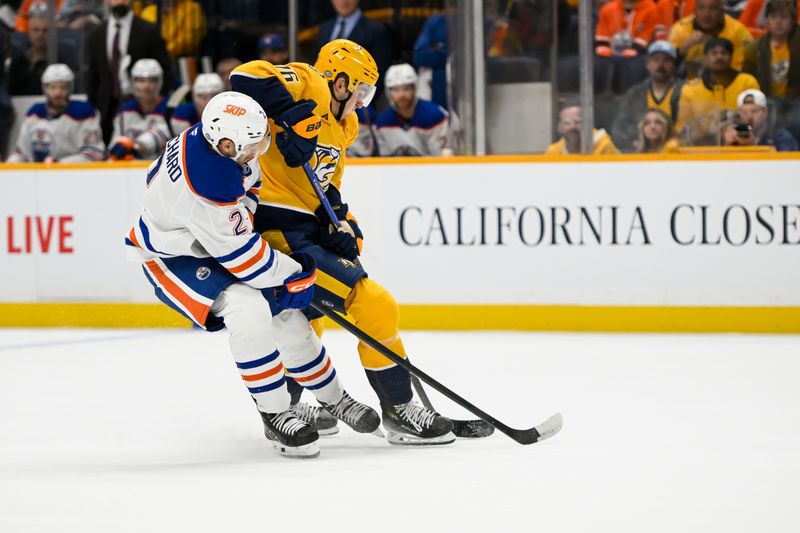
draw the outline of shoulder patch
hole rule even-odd
[[[434,102],[427,100],[418,100],[414,116],[412,120],[412,126],[424,129],[429,129],[434,127],[441,123],[446,117],[444,110]]]
[[[377,128],[383,127],[400,126],[400,123],[397,112],[392,108],[388,108],[381,112],[378,116],[375,123]]]
[[[27,117],[34,116],[41,118],[47,118],[47,114],[46,105],[43,101],[32,105],[26,114]]]
[[[200,121],[199,119],[195,105],[191,102],[185,103],[178,106],[173,113],[172,118],[185,121],[194,124]]]
[[[97,113],[94,107],[89,102],[72,100],[68,106],[65,114],[74,120],[81,121],[95,117]]]
[[[187,131],[184,137],[184,153],[187,178],[195,194],[214,203],[221,204],[232,204],[237,202],[245,195],[243,173],[241,167],[232,159],[221,157],[209,148],[200,131],[201,124],[196,124]]]

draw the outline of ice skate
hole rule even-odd
[[[273,446],[279,454],[292,458],[313,458],[318,457],[320,452],[316,441],[319,439],[319,434],[313,427],[297,417],[293,410],[289,410],[278,413],[266,413],[259,411],[264,425],[264,431],[266,438],[272,442]]]
[[[342,398],[336,404],[326,404],[321,402],[326,411],[338,419],[343,421],[355,431],[361,433],[374,433],[378,428],[380,424],[380,419],[376,411],[370,407],[355,400],[346,392],[343,392]]]
[[[297,417],[318,431],[320,436],[329,436],[339,433],[338,420],[325,409],[321,407],[311,405],[301,401],[290,407]]]
[[[435,445],[448,444],[455,441],[455,437],[452,432],[453,424],[451,420],[414,402],[409,402],[404,404],[396,405],[391,409],[383,409],[383,425],[387,432],[387,440],[394,445]]]

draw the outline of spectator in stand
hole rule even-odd
[[[361,0],[331,0],[331,3],[338,16],[323,23],[320,27],[317,50],[327,43],[336,39],[348,39],[357,43],[370,52],[378,66],[380,77],[378,81],[377,89],[381,91],[383,74],[391,63],[391,42],[387,30],[383,24],[369,19],[363,15],[359,5]]]
[[[426,22],[414,46],[413,55],[414,64],[421,72],[423,68],[431,70],[431,92],[433,102],[445,109],[448,109],[446,69],[448,57],[447,15],[444,13],[432,15]]]
[[[74,29],[79,29],[90,28],[98,25],[102,22],[103,12],[103,4],[102,0],[65,0],[58,12],[58,21],[59,27]]]
[[[669,35],[669,41],[677,49],[686,69],[686,77],[691,80],[699,75],[704,59],[704,45],[712,38],[717,37],[726,39],[733,45],[732,60],[733,69],[741,69],[743,63],[745,50],[753,41],[752,35],[740,22],[724,13],[723,9],[722,0],[697,0],[695,14],[684,18],[673,25]]]
[[[225,91],[231,91],[230,77],[230,73],[237,67],[242,64],[242,61],[237,58],[230,57],[222,59],[217,63],[216,72],[223,81]]]
[[[758,81],[763,92],[770,97],[797,99],[800,95],[800,32],[795,21],[794,4],[786,0],[772,0],[767,3],[766,12],[766,23],[767,33],[758,38],[754,44],[747,50],[742,70],[754,76]]]
[[[48,65],[47,56],[48,7],[43,3],[34,3],[30,8],[26,22],[27,31],[30,47],[21,54],[13,56],[10,63],[8,72],[9,84],[9,91],[11,95],[29,95],[42,94],[42,88],[41,77]]]
[[[648,109],[638,124],[638,129],[639,139],[634,143],[637,153],[676,153],[680,151],[680,144],[676,137],[675,132],[671,118],[662,109]]]
[[[46,14],[49,7],[49,0],[24,0],[17,11],[16,26],[16,30],[22,33],[27,33],[29,30],[29,22],[33,15],[32,11],[43,9]],[[56,0],[56,12],[58,12],[64,0]],[[38,7],[37,4],[41,4]]]
[[[46,68],[41,79],[46,101],[34,104],[28,111],[22,124],[14,150],[8,160],[10,162],[73,162],[102,161],[105,156],[105,145],[103,144],[99,121],[99,115],[92,105],[85,101],[71,100],[71,96],[74,86],[74,74],[66,64],[53,64]]]
[[[378,146],[379,153],[384,156],[442,156],[449,138],[449,122],[447,112],[432,101],[419,99],[416,94],[416,86],[419,78],[412,66],[407,64],[392,65],[386,72],[385,86],[390,107],[379,114],[376,123]]]
[[[745,25],[754,37],[760,37],[769,30],[766,26],[770,11],[769,4],[773,3],[768,0],[747,0],[746,4],[739,18],[740,22]],[[790,4],[794,22],[800,22],[797,18],[797,13],[800,8],[800,0],[786,0],[779,3],[785,3]]]
[[[777,151],[798,151],[798,142],[788,130],[781,128],[770,128],[767,98],[763,92],[754,89],[750,89],[740,93],[737,99],[739,115],[743,124],[747,124],[751,126],[750,134],[753,138],[753,144],[760,146],[774,146]]]
[[[166,142],[170,137],[169,128],[165,119],[167,97],[159,95],[163,79],[163,71],[158,61],[148,58],[137,60],[131,71],[133,80],[134,97],[123,102],[120,106],[114,118],[114,133],[109,155],[112,160],[151,159],[155,157],[164,149]]]
[[[719,121],[717,126],[714,130],[718,139],[718,144],[725,147],[738,146],[755,146],[755,138],[752,132],[752,126],[744,122],[738,112],[728,109],[721,111]]]
[[[582,130],[582,111],[578,105],[568,104],[560,111],[558,129],[561,139],[548,146],[544,155],[558,155],[581,154]],[[614,145],[610,136],[602,129],[593,129],[593,154],[618,154],[619,150]]]
[[[121,102],[129,98],[131,91],[128,74],[130,66],[143,58],[154,58],[160,65],[163,71],[162,93],[166,94],[174,87],[174,80],[170,59],[164,42],[157,27],[134,16],[131,10],[131,0],[106,0],[109,7],[110,15],[107,21],[90,31],[86,43],[88,68],[87,83],[89,100],[100,112],[102,119],[101,123],[105,141],[111,137],[113,117]]]
[[[182,104],[176,108],[170,120],[171,132],[173,136],[178,134],[199,121],[208,102],[212,97],[224,91],[224,82],[217,73],[205,73],[197,76],[192,87],[192,91],[193,101]]]
[[[258,43],[259,59],[267,61],[275,65],[282,65],[288,63],[289,59],[289,52],[286,40],[280,33],[267,33],[260,38]]]
[[[644,57],[648,46],[654,38],[662,38],[666,36],[660,21],[660,14],[652,0],[613,0],[603,4],[599,11],[599,19],[595,34],[595,60],[598,64],[595,75],[614,72],[612,85],[615,92],[623,92],[646,77],[645,61]],[[607,86],[601,82],[601,86]]]
[[[679,103],[680,122],[683,126],[684,144],[698,145],[717,144],[718,140],[714,132],[720,112],[725,109],[732,110],[737,109],[737,98],[740,93],[748,89],[759,89],[759,84],[753,76],[735,70],[731,65],[733,53],[733,44],[727,39],[714,37],[707,41],[704,48],[707,68],[700,77],[690,81],[684,86]]]
[[[199,55],[200,46],[206,34],[207,28],[205,15],[201,6],[195,0],[163,0],[161,12],[161,35],[165,41],[168,54],[174,59],[181,57],[193,57]]]
[[[687,17],[693,14],[695,10],[695,0],[657,0],[656,4],[660,15],[660,22],[667,33],[674,23],[682,18]]]
[[[634,143],[639,135],[640,128],[637,127],[637,122],[646,110],[656,108],[664,112],[675,126],[675,131],[680,131],[681,125],[678,121],[680,97],[685,81],[676,77],[677,63],[677,51],[668,41],[660,40],[652,43],[648,49],[646,65],[650,78],[628,90],[623,99],[624,105],[620,106],[611,129],[611,135],[616,146],[623,151],[630,151],[634,149]]]

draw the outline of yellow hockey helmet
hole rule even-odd
[[[375,93],[375,89],[379,74],[377,64],[369,52],[355,42],[345,39],[338,39],[328,43],[321,48],[316,62],[315,67],[329,83],[335,81],[339,74],[346,74],[348,81],[348,89],[352,95],[362,101],[364,106],[369,105]]]

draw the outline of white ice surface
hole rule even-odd
[[[448,447],[405,449],[344,429],[338,436],[322,439],[320,459],[302,462],[278,457],[261,434],[261,423],[228,354],[226,335],[192,331],[0,330],[0,532],[157,532],[316,531],[447,532],[451,531],[602,532],[800,532],[800,337],[607,335],[492,333],[405,333],[406,345],[419,366],[510,426],[531,427],[559,410],[564,414],[564,431],[543,443],[522,447],[501,434],[480,441],[459,441]],[[353,339],[342,331],[330,331],[325,340],[348,390],[357,398],[378,404],[358,364]],[[467,414],[435,393],[434,404],[453,417]]]

